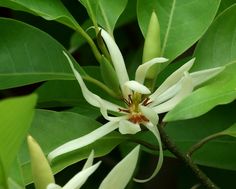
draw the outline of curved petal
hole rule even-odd
[[[138,159],[139,154],[140,146],[136,146],[121,162],[118,163],[104,179],[99,187],[99,189],[113,189],[111,188],[120,189],[124,189],[130,180],[134,172]]]
[[[163,163],[163,152],[161,140],[159,132],[156,126],[152,124],[150,125],[151,124],[146,124],[147,129],[153,133],[157,140],[159,145],[159,156],[158,161],[156,167],[154,171],[150,177],[146,179],[136,179],[135,177],[134,181],[141,183],[147,182],[151,180],[151,179],[155,177],[161,168]]]
[[[119,121],[119,132],[122,134],[135,134],[140,131],[141,131],[141,129],[139,125],[140,124],[135,124],[127,120],[123,120]]]
[[[169,76],[153,94],[149,96],[151,100],[155,100],[155,97],[161,94],[169,88],[175,84],[183,77],[185,72],[189,71],[193,64],[195,60],[195,58],[193,58],[182,66]]]
[[[153,125],[157,125],[159,120],[158,114],[151,108],[146,106],[139,105],[139,107],[142,113]]]
[[[177,94],[174,97],[167,101],[161,104],[154,107],[153,108],[154,111],[159,114],[160,113],[162,113],[167,112],[174,108],[179,102],[193,91],[193,85],[192,78],[191,78],[188,73],[183,79],[181,84],[181,88]]]
[[[154,58],[147,62],[146,62],[138,67],[135,74],[135,80],[142,84],[143,84],[147,73],[150,68],[154,65],[158,63],[163,63],[168,61],[168,59],[161,57],[157,58]]]
[[[46,189],[62,189],[62,187],[54,183],[50,183],[47,187]]]
[[[82,169],[83,170],[92,166],[94,158],[94,150],[92,150],[84,165]]]
[[[67,54],[68,53],[63,52],[66,57],[67,58],[69,63],[76,78],[79,83],[82,92],[84,97],[88,103],[96,107],[98,107],[100,108],[102,104],[106,109],[117,112],[119,112],[119,108],[123,108],[119,106],[103,99],[101,98],[97,95],[89,91],[89,90],[86,86],[82,78],[75,68],[71,60]]]
[[[58,147],[48,154],[48,158],[50,162],[51,161],[55,158],[66,153],[79,149],[92,143],[106,135],[118,128],[118,122],[109,122],[95,130],[88,134],[76,139],[70,141]]]
[[[223,66],[221,67],[220,67],[209,69],[199,71],[191,73],[190,74],[191,78],[193,79],[193,83],[194,87],[195,87],[214,77],[224,70],[226,68]]]
[[[129,81],[129,77],[127,72],[124,60],[122,55],[115,41],[114,40],[105,30],[101,29],[101,35],[104,40],[106,44],[108,49],[111,56],[112,62],[116,72],[124,98],[125,98],[128,96],[129,92],[128,90],[124,88],[124,83],[127,81]]]
[[[137,92],[141,94],[150,94],[151,92],[147,87],[142,84],[139,83],[139,82],[132,80],[130,81],[128,81],[124,83],[124,87],[125,86],[135,92]]]
[[[77,174],[71,179],[69,181],[63,188],[64,189],[80,189],[82,186],[86,181],[91,174],[93,174],[100,164],[101,162],[102,161],[98,162],[94,165],[81,171]]]

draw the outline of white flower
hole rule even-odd
[[[92,165],[93,163],[94,156],[94,152],[92,151],[85,164],[83,167],[84,168],[71,179],[62,187],[54,183],[50,183],[47,187],[46,189],[77,189],[81,188],[81,187],[86,181],[91,174],[97,169],[101,162],[97,162],[96,164]]]
[[[159,120],[158,114],[170,111],[172,109],[184,98],[192,92],[194,88],[213,77],[223,70],[223,68],[217,68],[200,71],[192,73],[188,73],[194,62],[194,58],[186,63],[169,76],[153,93],[144,85],[144,83],[147,71],[154,65],[159,63],[163,63],[169,61],[165,58],[155,58],[139,66],[136,71],[135,76],[135,80],[130,80],[128,75],[122,55],[118,47],[113,39],[105,30],[101,30],[101,34],[106,44],[111,56],[113,66],[116,72],[120,87],[123,96],[124,106],[122,107],[106,100],[91,92],[86,86],[82,78],[74,67],[72,62],[67,54],[64,53],[70,64],[75,76],[79,83],[84,97],[88,103],[99,108],[104,118],[109,121],[109,122],[99,128],[88,134],[79,138],[66,143],[49,153],[48,158],[51,160],[56,157],[65,153],[81,148],[94,142],[100,138],[117,129],[119,129],[120,134],[134,134],[142,130],[141,129],[140,125],[144,126],[153,133],[157,140],[159,145],[159,159],[155,170],[151,176],[144,180],[135,180],[139,182],[145,182],[153,178],[160,169],[163,161],[163,154],[160,136],[156,126]],[[108,115],[108,111],[120,113],[120,116],[114,117]]]

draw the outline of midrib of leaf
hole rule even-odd
[[[161,56],[163,56],[163,54],[164,54],[167,43],[167,42],[169,35],[170,29],[172,24],[173,16],[175,8],[176,0],[173,0],[171,8],[170,15],[167,27],[166,33],[164,39],[162,48],[161,52]]]
[[[102,15],[102,16],[108,29],[108,33],[112,34],[112,30],[108,20],[102,7],[101,6],[100,2],[101,2],[100,0],[98,6],[101,11]]]

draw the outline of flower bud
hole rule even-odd
[[[52,171],[46,158],[43,152],[38,143],[34,140],[32,136],[28,136],[27,139],[28,147],[31,160],[31,166],[33,179],[35,186],[36,189],[46,189],[49,184],[51,183],[55,183],[54,177]]]
[[[143,63],[144,63],[154,58],[162,56],[161,55],[161,46],[160,31],[160,27],[158,19],[156,13],[153,11],[151,16],[147,31],[145,39],[144,47],[143,52]],[[147,74],[147,79],[152,80],[156,78],[156,76],[160,70],[160,65],[157,64],[149,70]]]

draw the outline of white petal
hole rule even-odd
[[[130,81],[125,82],[125,83],[124,85],[130,89],[135,92],[137,92],[141,94],[150,94],[151,92],[147,87],[140,83],[136,81],[132,80]]]
[[[111,188],[120,189],[124,189],[130,180],[133,174],[137,164],[140,147],[141,146],[137,146],[120,162],[115,166],[102,182],[99,188],[100,189],[113,189]]]
[[[127,72],[124,60],[122,55],[115,41],[114,40],[105,30],[101,29],[101,35],[103,38],[106,44],[108,49],[111,56],[112,62],[114,66],[120,85],[120,86],[122,90],[123,96],[126,98],[128,95],[129,93],[130,92],[123,88],[125,82],[130,80]]]
[[[151,122],[152,122],[153,125],[157,125],[159,120],[158,114],[151,108],[149,107],[140,105],[139,107],[143,115]]]
[[[156,138],[158,142],[159,148],[159,156],[157,165],[154,171],[150,177],[146,179],[134,179],[134,181],[142,183],[147,182],[156,176],[160,169],[161,169],[163,162],[163,152],[161,140],[159,132],[156,126],[157,125],[152,125],[146,124],[145,126],[153,133]]]
[[[193,90],[193,85],[191,77],[188,75],[186,75],[183,79],[181,83],[181,89],[179,91],[174,97],[167,101],[161,104],[154,107],[153,108],[154,111],[159,114],[160,113],[168,112],[169,111],[175,107],[181,100],[190,94]]]
[[[141,131],[141,129],[139,125],[140,124],[135,124],[127,120],[123,120],[119,121],[119,132],[122,134],[135,134],[140,131]]]
[[[221,67],[214,68],[212,69],[208,69],[204,70],[191,73],[190,72],[190,76],[194,79],[193,80],[194,87],[195,87],[201,84],[217,75],[225,69],[225,67],[223,66]]]
[[[75,68],[71,60],[67,54],[68,53],[63,52],[67,59],[70,64],[71,67],[76,78],[79,83],[82,92],[84,97],[88,103],[96,107],[101,107],[101,104],[109,110],[118,112],[119,108],[121,108],[121,107],[112,103],[101,98],[97,95],[88,90],[88,89],[85,84],[82,78]]]
[[[82,170],[83,170],[92,166],[94,158],[94,150],[92,150],[88,158],[87,159],[86,163],[84,165]]]
[[[55,158],[63,154],[79,149],[92,143],[106,135],[118,128],[118,122],[109,122],[95,130],[88,134],[76,139],[70,141],[58,147],[48,154],[48,159],[51,161]]]
[[[81,171],[77,174],[71,179],[69,181],[63,188],[64,189],[80,189],[81,187],[86,181],[91,174],[95,172],[96,168],[97,169],[101,162],[99,162],[94,165]]]
[[[135,75],[135,80],[142,84],[143,84],[147,73],[150,68],[154,65],[158,63],[163,63],[168,61],[168,59],[161,57],[157,58],[154,58],[147,62],[144,62],[146,63],[140,65],[137,69]]]
[[[156,96],[158,96],[169,88],[175,84],[183,77],[185,72],[189,71],[192,66],[194,62],[195,58],[193,58],[178,69],[167,78],[155,92],[151,95],[150,94],[150,99],[153,100],[155,100]]]
[[[62,187],[54,183],[50,183],[47,187],[46,189],[62,189]]]

